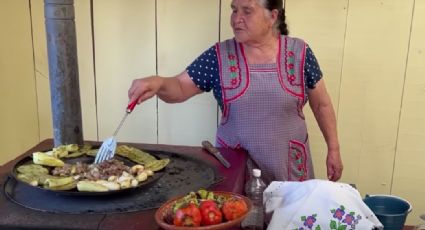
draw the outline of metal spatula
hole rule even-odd
[[[132,112],[135,107],[137,103],[137,99],[128,105],[126,109],[126,112],[124,116],[112,136],[105,140],[104,141],[101,146],[96,155],[95,162],[93,163],[98,164],[106,160],[112,159],[115,153],[115,151],[117,143],[115,138],[118,132],[119,131],[128,115]]]

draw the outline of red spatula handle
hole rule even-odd
[[[137,100],[132,101],[130,104],[129,103],[126,109],[127,114],[128,113],[131,113],[134,109],[137,104]]]

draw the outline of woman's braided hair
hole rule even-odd
[[[285,21],[285,10],[283,7],[283,0],[261,0],[265,8],[271,11],[276,8],[279,12],[278,20],[277,22],[278,26],[277,26],[279,30],[282,35],[288,35],[289,33],[287,25]]]

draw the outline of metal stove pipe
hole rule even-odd
[[[53,124],[54,146],[73,143],[82,144],[83,140],[81,107],[79,85],[78,65],[74,13],[74,0],[44,0],[46,34],[48,51],[49,73]]]

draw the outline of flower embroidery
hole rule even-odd
[[[232,86],[233,85],[236,85],[237,83],[237,78],[233,78],[231,81]]]
[[[342,205],[340,209],[339,207],[334,213],[333,217],[339,219],[337,220],[341,220],[344,214],[345,214],[344,209],[344,208]]]
[[[346,213],[345,207],[342,204],[339,208],[330,210],[333,215],[333,218],[337,219],[337,221],[330,219],[329,229],[333,230],[337,230],[356,229],[356,226],[363,217],[360,215],[355,216],[355,212]],[[320,224],[316,223],[318,218],[317,214],[313,214],[309,216],[301,216],[302,226],[293,230],[321,230]],[[321,220],[326,220],[327,215],[322,215],[321,218],[326,218]]]
[[[295,157],[296,160],[302,159],[300,158],[302,157],[300,152],[296,152]]]
[[[301,216],[301,221],[303,221],[303,226],[295,229],[296,230],[309,230],[313,229],[317,230],[321,230],[320,225],[318,225],[314,227],[315,221],[316,223],[316,218],[317,214],[312,214],[312,215],[305,217],[307,216]]]
[[[237,71],[239,69],[235,66],[230,66],[230,70],[232,73]]]
[[[230,73],[231,81],[232,86],[234,86],[238,84],[238,79],[239,73],[238,75],[239,69],[237,65],[236,56],[237,55],[232,54],[228,54],[228,59],[230,67],[229,68]]]
[[[293,164],[293,169],[298,181],[304,181],[307,175],[307,170],[305,166],[305,160],[306,162],[305,155],[304,157],[302,151],[299,147],[293,146],[291,148],[291,156],[292,160],[291,161]]]
[[[351,228],[354,229],[355,229],[355,227],[359,222],[360,219],[361,221],[362,217],[361,215],[357,215],[356,218],[356,220],[355,218],[352,224],[351,223]],[[354,217],[354,212],[353,215]]]
[[[295,85],[294,80],[295,82],[296,77],[295,76],[295,66],[294,62],[295,62],[294,52],[292,51],[288,51],[287,53],[288,57],[286,65],[287,68],[288,80],[291,85]]]
[[[316,218],[314,217],[317,215],[311,215],[313,216],[308,216],[304,222],[304,226],[306,226],[311,229],[312,228],[314,223],[316,222]]]
[[[362,219],[361,215],[357,215],[355,218],[355,212],[352,212],[346,213],[345,208],[342,204],[339,208],[330,210],[333,214],[333,218],[337,219],[339,221],[331,220],[330,223],[330,229],[335,230],[356,229],[356,225],[358,224],[360,219]]]
[[[303,170],[303,167],[300,163],[297,167],[298,170],[301,171]],[[302,175],[302,174],[301,173],[301,175]]]
[[[350,214],[347,214],[342,222],[347,224],[350,225],[352,224],[354,220],[354,216]]]

